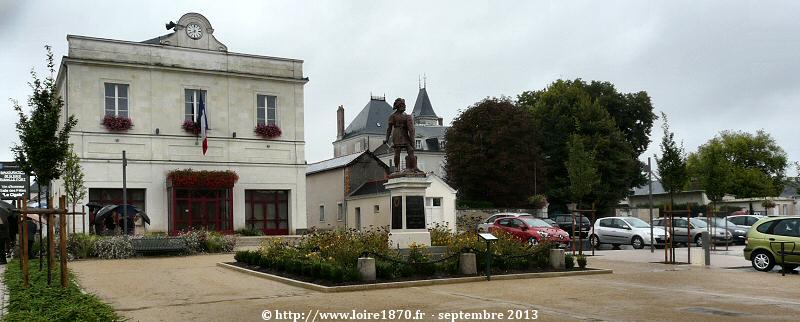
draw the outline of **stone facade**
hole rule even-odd
[[[213,28],[202,15],[192,13],[182,16],[172,33],[143,42],[113,40],[71,35],[67,37],[69,49],[60,66],[57,82],[65,102],[65,114],[77,116],[78,122],[70,137],[86,175],[86,184],[89,189],[122,188],[121,154],[124,149],[129,159],[127,171],[128,188],[145,189],[145,209],[152,221],[149,230],[174,231],[171,202],[166,183],[167,172],[174,169],[217,170],[233,170],[240,178],[233,188],[229,211],[233,222],[229,230],[246,227],[246,190],[284,191],[288,196],[288,216],[288,234],[306,228],[306,204],[304,138],[304,84],[309,80],[303,76],[302,60],[232,53],[213,36]],[[205,103],[209,128],[208,132],[209,148],[204,156],[200,145],[202,139],[185,132],[181,127],[186,118],[187,90],[201,90],[206,92]],[[126,87],[127,112],[134,126],[124,132],[111,132],[100,124],[107,112],[107,84],[121,84]],[[258,95],[275,97],[274,122],[282,131],[281,136],[267,140],[253,133],[257,123]],[[188,36],[186,27],[200,28],[200,36],[197,40]]]

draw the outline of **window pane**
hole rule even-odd
[[[279,218],[282,220],[288,220],[288,204],[284,202],[283,202],[279,204]]]
[[[267,119],[270,125],[271,124],[275,124],[276,122],[276,112],[275,108],[271,107],[267,109]]]
[[[263,107],[258,107],[257,110],[257,120],[258,124],[264,124],[265,122],[265,111]]]
[[[276,106],[276,96],[267,96],[267,106],[271,108],[275,108]]]
[[[108,110],[114,111],[115,109],[115,99],[112,97],[109,97],[105,98],[105,109]]]
[[[254,215],[255,220],[264,220],[264,210],[262,206],[258,204],[256,206],[255,204]]]
[[[106,83],[104,84],[105,90],[105,96],[108,97],[113,97],[115,96],[114,87],[115,87],[114,84],[110,83]]]
[[[115,116],[115,111],[112,109],[106,109],[105,111],[105,115],[108,116]]]
[[[118,110],[127,110],[128,108],[128,100],[125,98],[119,98],[118,101]]]
[[[442,198],[433,198],[433,206],[437,207],[440,206],[441,206],[442,200]]]
[[[128,96],[128,85],[124,84],[118,84],[117,87],[117,97],[122,97],[127,98]]]
[[[193,103],[194,101],[194,90],[188,89],[186,89],[185,92],[185,102],[188,103]]]
[[[264,95],[257,95],[257,107],[260,108],[265,108],[266,106],[266,96]]]
[[[273,221],[274,220],[277,218],[276,211],[276,206],[273,202],[273,204],[267,204],[267,220]]]
[[[193,120],[194,112],[194,108],[193,103],[188,103],[188,101],[185,105],[185,120]]]

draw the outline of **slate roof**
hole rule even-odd
[[[172,33],[160,36],[150,39],[140,42],[146,44],[151,44],[160,45],[161,43],[160,41],[163,39],[168,37]]]
[[[663,194],[667,194],[668,193],[663,187],[662,183],[655,179],[652,183],[653,195]],[[647,184],[639,187],[633,188],[632,193],[633,196],[644,196],[649,195],[649,188]],[[704,192],[704,190],[685,190],[681,193],[694,192]]]
[[[388,180],[377,180],[375,181],[369,181],[363,184],[354,191],[349,195],[350,197],[357,196],[373,194],[377,194],[384,193],[388,191],[384,185]]]
[[[369,102],[345,129],[344,139],[361,134],[373,134],[386,135],[386,123],[393,111],[392,107],[384,100],[378,99],[370,99]]]
[[[306,173],[307,175],[337,168],[344,167],[350,164],[367,152],[363,150],[363,152],[351,154],[318,162],[307,165]]]
[[[782,193],[781,192],[780,197],[786,197],[790,198],[796,196],[800,193],[800,190],[799,190],[795,187],[787,185],[784,189]]]
[[[446,130],[450,127],[446,126],[428,126],[417,125],[415,128],[415,133],[418,138],[420,136],[426,138],[444,138]]]
[[[418,117],[429,117],[438,119],[438,117],[433,109],[431,102],[427,93],[426,88],[420,88],[414,107],[412,114],[415,118]]]

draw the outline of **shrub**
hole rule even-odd
[[[76,258],[83,259],[87,258],[94,257],[96,254],[95,250],[96,244],[99,238],[97,235],[93,235],[81,233],[74,234],[70,234],[68,238],[68,243],[67,247],[68,253],[71,257]]]
[[[189,254],[202,253],[210,253],[229,252],[233,251],[237,240],[235,236],[229,236],[216,232],[200,229],[196,230],[191,230],[179,233],[179,236],[185,240]]]
[[[447,223],[441,224],[437,222],[430,227],[428,229],[431,239],[431,246],[445,246],[449,244],[450,240],[453,236]]]
[[[574,268],[575,264],[575,260],[573,255],[571,254],[567,254],[565,257],[565,267],[567,270],[572,269]]]
[[[95,253],[99,258],[106,259],[120,259],[129,258],[134,255],[133,247],[129,237],[124,235],[118,236],[111,236],[97,239],[95,246]]]
[[[577,256],[577,263],[580,269],[585,269],[587,265],[587,258],[585,255],[581,254]]]
[[[243,229],[236,230],[235,233],[240,235],[243,236],[263,236],[263,232],[259,230],[246,228],[241,228]]]

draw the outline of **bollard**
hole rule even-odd
[[[460,274],[467,275],[476,275],[477,271],[476,254],[472,253],[461,253],[459,259],[459,270]]]
[[[711,258],[711,244],[712,244],[710,236],[708,231],[704,231],[702,232],[701,233],[701,237],[703,245],[704,257],[704,265],[706,266],[710,266]]]
[[[367,257],[358,258],[357,264],[357,268],[359,273],[360,279],[363,281],[376,281],[376,272],[375,259]]]
[[[550,252],[549,256],[549,260],[551,268],[558,270],[562,270],[565,269],[565,253],[563,249],[551,249]]]

